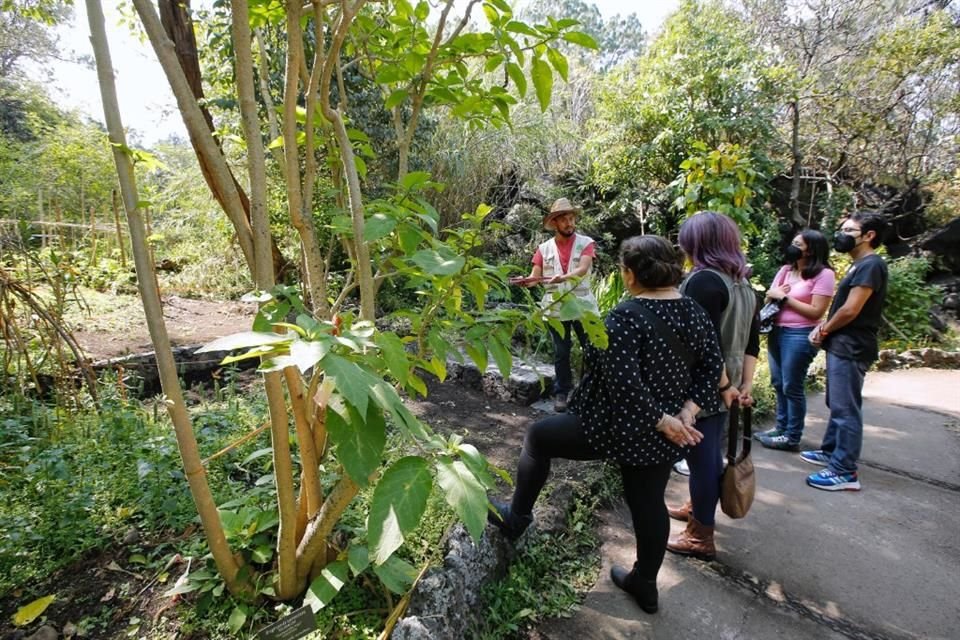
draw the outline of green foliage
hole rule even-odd
[[[620,272],[612,271],[604,277],[596,279],[593,289],[594,295],[597,301],[601,317],[605,317],[608,313],[622,301],[625,295],[625,290]]]
[[[659,36],[632,68],[612,74],[600,86],[597,113],[589,146],[596,159],[594,181],[604,189],[623,189],[626,184],[637,191],[645,185],[663,187],[675,179],[682,162],[692,154],[694,141],[701,141],[711,150],[723,143],[749,145],[753,154],[752,165],[755,171],[766,173],[763,159],[768,153],[767,141],[774,141],[775,86],[769,81],[770,67],[764,54],[750,43],[745,25],[737,15],[718,2],[695,2],[688,0],[666,22]]]
[[[756,170],[750,152],[739,145],[724,143],[712,150],[703,142],[698,140],[691,143],[694,153],[680,164],[681,173],[671,185],[679,194],[674,203],[674,207],[690,215],[702,210],[710,210],[725,214],[736,222],[745,235],[755,231],[751,220],[756,196],[762,196],[763,185],[769,177]]]
[[[528,535],[511,564],[506,577],[485,587],[482,594],[487,609],[472,637],[490,639],[525,637],[522,632],[546,617],[567,615],[580,601],[582,592],[594,584],[598,572],[597,540],[593,526],[596,508],[621,495],[619,475],[614,465],[600,464],[587,466],[583,471],[584,484],[576,489],[572,510],[567,516],[567,531],[555,533],[535,533]]]
[[[942,290],[926,283],[925,278],[930,268],[929,262],[923,257],[904,257],[888,262],[889,275],[888,288],[883,313],[884,321],[880,331],[880,342],[886,347],[904,349],[926,345],[933,336],[929,316],[930,307],[942,301]]]

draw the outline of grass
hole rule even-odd
[[[567,530],[556,533],[530,532],[503,580],[487,585],[481,594],[486,607],[480,627],[474,630],[473,637],[483,640],[524,637],[523,632],[545,618],[568,615],[582,599],[582,594],[596,582],[600,561],[598,553],[599,540],[594,529],[596,509],[621,494],[619,474],[613,465],[602,464],[583,467],[582,484],[578,484],[571,509],[567,517]]]

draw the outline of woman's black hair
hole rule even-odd
[[[658,288],[678,285],[683,277],[683,253],[664,238],[655,235],[631,236],[623,241],[620,248],[620,260],[622,265],[632,273],[640,285],[646,288]]]
[[[812,229],[804,229],[798,233],[803,239],[807,247],[808,258],[806,267],[801,272],[801,276],[805,281],[814,278],[822,272],[824,268],[833,270],[833,268],[829,263],[829,256],[830,248],[827,238],[819,231]]]

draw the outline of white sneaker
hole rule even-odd
[[[690,470],[687,462],[685,459],[681,459],[681,460],[673,465],[673,469],[679,474],[685,476],[690,476]]]

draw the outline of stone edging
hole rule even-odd
[[[901,352],[890,349],[881,350],[876,365],[877,370],[884,371],[921,367],[939,369],[960,369],[960,351],[948,351],[932,348],[923,348],[921,349],[912,349]]]

